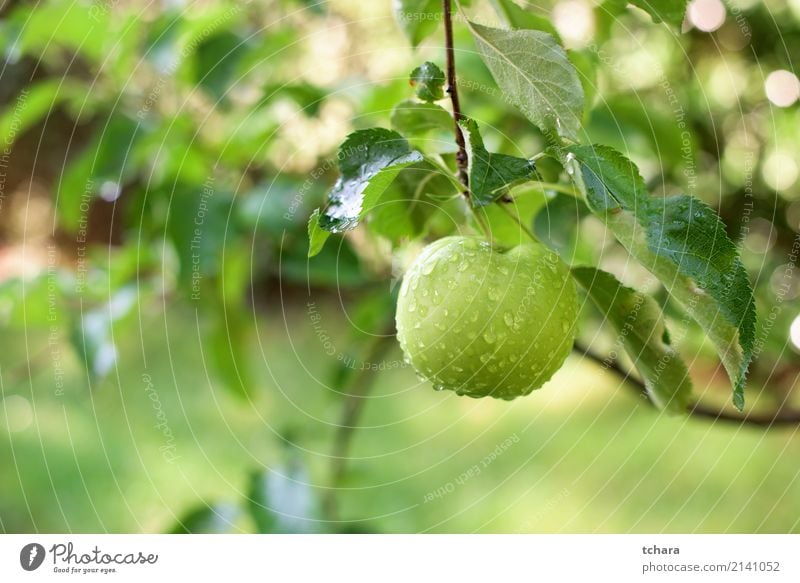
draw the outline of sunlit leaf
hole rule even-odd
[[[590,267],[577,267],[572,269],[573,276],[587,291],[589,296],[616,332],[618,342],[624,347],[642,377],[651,400],[661,408],[679,412],[685,411],[692,388],[687,368],[676,351],[663,340],[668,337],[661,309],[652,297],[622,285],[612,274]]]
[[[583,110],[583,90],[575,69],[564,50],[552,35],[538,30],[504,30],[492,28],[469,22],[470,28],[480,55],[507,99],[544,133],[556,141],[560,137],[577,142]]]
[[[724,225],[714,211],[698,199],[685,195],[662,198],[649,196],[636,166],[619,152],[605,146],[575,146],[567,148],[566,167],[584,193],[590,209],[607,224],[617,238],[640,263],[658,277],[670,293],[704,329],[715,345],[733,385],[733,401],[737,408],[743,408],[746,374],[754,349],[756,316],[752,288],[736,247],[727,236]]]

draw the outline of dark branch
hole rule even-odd
[[[451,0],[443,0],[443,7],[445,38],[447,87],[446,91],[450,97],[454,116],[455,141],[458,147],[456,157],[458,168],[458,180],[468,189],[467,156],[464,137],[458,122],[464,118],[461,112],[457,85],[454,49]]]
[[[687,412],[690,416],[743,425],[741,424],[753,425],[768,428],[782,427],[800,424],[800,411],[783,408],[773,412],[765,413],[740,413],[731,411],[712,409],[700,403],[692,403],[687,408]],[[647,394],[645,384],[639,379],[626,370],[616,360],[601,356],[582,344],[576,342],[573,351],[595,362],[604,368],[613,372],[635,390],[638,396],[646,396],[648,402],[652,405],[652,401]]]

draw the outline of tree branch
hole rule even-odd
[[[358,370],[352,378],[350,390],[344,397],[344,402],[341,415],[336,432],[330,460],[330,486],[323,502],[325,516],[332,521],[338,520],[338,503],[337,496],[339,487],[345,475],[349,449],[352,442],[353,435],[357,427],[357,423],[365,405],[367,397],[374,384],[376,372],[368,367]],[[366,356],[366,363],[376,363],[383,359],[388,352],[395,344],[394,328],[392,325],[389,330],[376,339],[371,349]]]
[[[700,403],[692,403],[687,408],[687,412],[690,416],[743,425],[751,425],[768,428],[774,428],[800,424],[800,410],[781,408],[776,411],[767,413],[741,413],[730,411],[713,409]],[[638,396],[644,395],[652,406],[652,401],[649,397],[644,383],[625,369],[616,361],[607,357],[603,357],[580,343],[576,342],[572,350],[605,368],[613,372],[635,390]]]
[[[452,105],[454,117],[455,141],[458,147],[456,157],[459,181],[464,185],[465,189],[469,186],[467,170],[467,155],[464,137],[458,122],[464,118],[461,112],[457,85],[454,48],[451,0],[442,0],[444,20],[446,59],[447,93],[450,97]]]

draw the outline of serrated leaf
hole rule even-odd
[[[421,103],[409,100],[399,103],[393,110],[391,116],[391,126],[406,136],[413,137],[420,136],[432,131],[437,130],[452,132],[454,122],[450,113],[438,105],[431,103]]]
[[[421,41],[434,32],[442,18],[442,6],[440,0],[394,0],[393,9],[396,21],[414,48],[418,46]]]
[[[530,10],[521,7],[512,0],[493,0],[493,4],[495,11],[509,29],[520,29],[539,30],[550,34],[561,44],[560,35],[549,19]]]
[[[677,412],[685,411],[692,388],[687,368],[678,354],[665,342],[666,328],[661,310],[656,301],[648,295],[622,285],[612,274],[590,267],[577,267],[572,269],[573,276],[587,291],[590,298],[603,314],[618,335],[618,340],[626,350],[642,377],[651,400],[659,407]]]
[[[410,76],[410,84],[415,90],[416,96],[420,99],[426,102],[431,102],[443,99],[445,96],[443,89],[445,82],[445,75],[437,65],[431,62],[426,62],[414,69]]]
[[[736,247],[726,234],[724,225],[715,212],[701,201],[686,195],[663,198],[649,196],[636,166],[619,152],[604,146],[574,146],[567,149],[566,166],[586,198],[589,208],[608,225],[615,236],[639,262],[661,280],[669,292],[705,330],[716,347],[732,383],[734,404],[739,409],[743,408],[746,373],[754,351],[756,315],[752,289]]]
[[[614,7],[623,7],[627,4],[633,5],[647,12],[656,23],[664,22],[676,28],[680,28],[683,22],[688,2],[688,0],[611,0],[607,3]]]
[[[476,123],[470,119],[461,119],[459,125],[465,138],[468,165],[467,169],[468,173],[470,192],[475,203],[479,206],[485,206],[495,201],[507,191],[508,187],[515,183],[532,178],[535,173],[535,163],[529,160],[513,156],[488,152],[485,148]]]
[[[577,142],[583,110],[583,90],[575,69],[564,50],[552,35],[538,30],[504,30],[487,27],[467,21],[479,52],[505,97],[545,134],[555,141],[560,137]]]
[[[407,141],[397,132],[381,128],[374,128],[351,133],[340,147],[338,156],[341,175],[328,196],[329,203],[318,219],[319,227],[334,234],[355,228],[361,218],[373,205],[403,167],[422,160],[422,155],[410,147]]]

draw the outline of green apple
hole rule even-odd
[[[431,381],[437,390],[447,389],[474,397],[490,396],[510,400],[539,388],[560,368],[572,348],[576,331],[577,303],[575,284],[566,267],[554,252],[537,243],[507,248],[492,247],[487,241],[473,237],[446,237],[427,246],[410,267],[404,278],[398,300],[396,319],[398,339],[407,360],[421,377]]]

